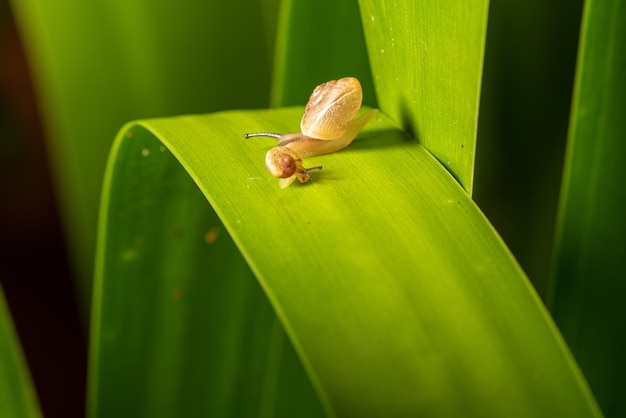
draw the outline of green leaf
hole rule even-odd
[[[556,0],[552,1],[490,1],[484,66],[482,80],[479,124],[478,128],[473,198],[504,240],[542,298],[546,301],[554,244],[554,234],[558,201],[563,169],[563,164],[580,28],[583,0]]]
[[[96,278],[90,360],[89,417],[251,416],[322,416],[321,408],[309,381],[249,268],[211,207],[187,174],[164,146],[155,142],[151,134],[139,125],[126,133],[128,139],[115,148],[105,187],[100,242],[100,261]],[[199,144],[205,142],[204,137],[198,137]]]
[[[457,179],[471,195],[472,190],[478,107],[488,5],[487,0],[433,2],[427,1],[381,2],[373,0],[360,0],[361,13],[378,101],[379,107],[407,132],[425,146]]]
[[[376,106],[374,91],[357,0],[284,0],[281,4],[281,15],[276,55],[276,62],[272,90],[272,106],[281,106],[304,105],[312,91],[313,87],[329,80],[350,76],[358,78],[363,86],[365,104]]]
[[[84,317],[88,318],[95,249],[98,205],[106,159],[115,132],[128,120],[166,115],[215,111],[220,109],[264,107],[268,105],[275,28],[276,0],[234,0],[226,2],[191,1],[183,4],[166,0],[110,0],[105,3],[79,2],[68,0],[53,2],[38,0],[14,0],[13,5],[33,68],[45,120],[56,184],[74,266],[79,280],[77,284]]]
[[[596,395],[599,403],[607,416],[626,416],[626,403],[622,394],[626,383],[626,362],[622,354],[626,351],[626,340],[623,331],[626,327],[626,306],[623,300],[626,289],[624,274],[626,270],[626,190],[622,180],[626,178],[626,165],[623,160],[626,155],[624,112],[626,108],[626,80],[624,76],[626,68],[626,40],[623,29],[626,25],[626,4],[621,1],[603,1],[589,0],[585,9],[566,164],[552,295],[552,307],[554,316]]]
[[[41,417],[41,413],[25,360],[13,325],[11,316],[1,288],[0,289],[0,409],[3,417],[20,418],[34,418]]]
[[[269,322],[266,304],[262,315],[246,315],[262,302],[245,300],[255,292],[239,250],[258,279],[295,348],[329,416],[535,417],[599,416],[592,397],[543,306],[509,252],[467,194],[425,148],[408,137],[384,115],[375,118],[349,148],[337,153],[308,159],[305,164],[325,166],[311,182],[281,190],[263,166],[264,153],[275,142],[271,139],[242,139],[244,132],[265,131],[288,132],[296,129],[303,110],[299,107],[269,111],[228,112],[131,123],[120,133],[113,152],[104,193],[92,359],[92,396],[98,416],[165,416],[179,408],[205,415],[237,416],[247,399],[257,400],[246,409],[281,402],[291,393],[292,380],[279,379],[268,389],[266,381],[235,398],[245,377],[259,369],[275,370],[268,359],[267,338],[257,341],[245,331],[255,329],[254,322],[240,331],[242,317]],[[222,221],[221,225],[200,198],[191,198],[194,180]],[[299,416],[309,408],[303,406],[283,416]],[[304,387],[299,372],[293,382]],[[217,411],[211,401],[227,405]],[[307,400],[307,390],[295,390]],[[226,238],[230,233],[237,248]]]

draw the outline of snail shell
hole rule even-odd
[[[341,138],[361,106],[362,100],[362,89],[359,81],[351,76],[337,80],[332,80],[317,86],[309,98],[301,123],[301,133],[310,138],[325,140],[332,140]]]

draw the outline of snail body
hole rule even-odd
[[[297,178],[302,184],[311,179],[309,172],[322,169],[322,167],[304,168],[300,157],[307,157],[334,152],[348,146],[360,131],[374,116],[379,111],[375,108],[354,119],[354,117],[360,108],[362,100],[362,87],[356,78],[349,77],[336,80],[332,80],[317,86],[311,95],[305,109],[301,122],[301,132],[297,133],[279,134],[266,132],[246,134],[245,138],[260,136],[273,137],[279,141],[276,147],[270,149],[266,155],[266,167],[272,175],[281,179],[279,185],[283,188],[291,184]]]

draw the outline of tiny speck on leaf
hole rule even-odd
[[[219,235],[219,231],[220,232],[218,227],[215,226],[205,233],[204,238],[204,239],[206,243],[210,244],[214,243],[217,239]]]

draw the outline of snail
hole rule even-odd
[[[332,80],[317,86],[311,95],[305,109],[301,122],[301,132],[282,134],[264,132],[244,134],[245,138],[260,136],[272,137],[280,142],[266,154],[266,167],[271,174],[280,179],[279,184],[281,188],[288,187],[296,178],[303,184],[311,179],[310,171],[322,170],[321,166],[305,168],[300,158],[335,152],[349,145],[359,132],[374,116],[379,111],[375,108],[354,119],[362,104],[362,89],[358,80],[352,77],[348,77],[337,80]]]

